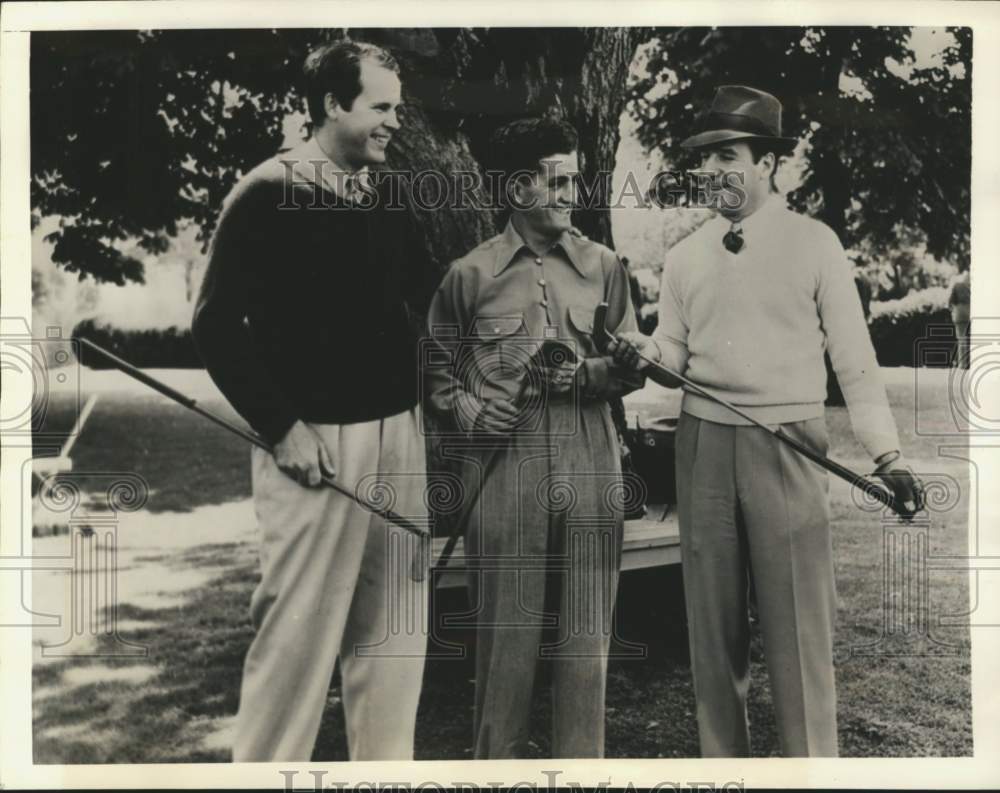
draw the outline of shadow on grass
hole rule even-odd
[[[257,577],[256,553],[248,543],[201,545],[171,556],[171,564],[228,568],[206,584],[184,592],[175,605],[146,609],[122,604],[118,618],[130,624],[123,637],[149,647],[147,659],[75,658],[36,663],[34,671],[35,763],[227,762],[229,758],[228,731],[237,708],[243,659],[253,635],[247,608]],[[883,637],[886,595],[881,527],[877,516],[861,513],[839,497],[831,499],[839,605],[835,652],[841,756],[857,757],[969,756],[972,751],[969,627],[942,627],[941,619],[964,611],[969,601],[967,573],[931,571],[927,583],[929,637],[912,632]],[[607,694],[606,757],[698,757],[697,728],[689,667],[681,571],[676,567],[623,574],[618,595],[616,634],[622,644],[644,645],[642,657],[610,659]],[[438,634],[441,641],[463,643],[468,651],[463,659],[432,654],[427,662],[416,733],[417,759],[466,759],[470,758],[474,677],[472,631]],[[777,756],[778,742],[761,640],[756,626],[752,632],[749,710],[753,756]],[[334,674],[313,760],[347,760],[339,678]],[[967,507],[934,518],[928,544],[942,557],[967,554]],[[540,667],[531,718],[529,757],[550,757],[551,713],[545,664]],[[462,589],[436,594],[438,614],[466,609]],[[858,650],[882,638],[874,653]]]
[[[110,639],[101,638],[110,655],[90,658],[77,657],[34,665],[34,758],[36,763],[228,762],[228,750],[200,746],[222,720],[236,711],[240,669],[252,632],[246,607],[255,581],[255,563],[239,545],[218,545],[209,551],[202,547],[182,556],[181,561],[190,565],[233,564],[233,569],[204,586],[185,593],[177,606],[149,609],[121,603],[117,619],[130,625],[123,638],[148,647],[148,657],[139,659],[115,658]],[[112,672],[149,668],[149,675],[135,684]],[[66,686],[63,677],[69,672],[97,678],[94,682]]]
[[[202,545],[170,558],[186,565],[226,565],[228,572],[186,593],[175,606],[151,609],[119,606],[119,619],[132,623],[124,638],[149,646],[148,659],[75,658],[36,664],[33,672],[36,763],[228,762],[227,727],[236,711],[243,659],[253,635],[247,608],[257,578],[255,553],[248,545]],[[882,528],[876,516],[862,514],[842,495],[831,499],[837,579],[840,600],[835,650],[841,756],[868,757],[970,756],[972,749],[969,627],[942,628],[937,618],[962,613],[969,606],[968,572],[932,571],[928,578],[928,620],[936,641],[897,633],[883,641],[885,604]],[[618,595],[618,637],[647,647],[644,658],[611,658],[607,692],[607,757],[697,757],[698,749],[680,572],[677,567],[623,574]],[[73,450],[74,471],[129,471],[143,475],[151,490],[149,511],[186,510],[250,496],[247,444],[186,410],[155,397],[103,395]],[[417,759],[466,759],[470,756],[474,669],[470,652],[462,659],[431,657],[426,668],[416,734]],[[906,457],[938,464],[940,442],[956,443],[945,378],[889,387]],[[778,743],[759,631],[752,631],[749,709],[754,756],[777,755]],[[324,761],[348,759],[337,675],[333,677],[314,759]],[[968,508],[964,503],[952,513],[935,517],[928,540],[937,555],[968,556]],[[541,667],[531,720],[531,757],[549,757],[551,726],[545,667]],[[833,457],[850,461],[864,455],[850,430],[845,409],[827,410]],[[50,431],[67,433],[73,421],[68,406],[54,402],[45,419]],[[463,611],[464,597],[460,590],[437,595],[442,610]],[[878,641],[878,653],[858,654],[854,649]],[[440,637],[473,646],[471,634]],[[211,409],[233,418],[227,406],[212,403]],[[145,559],[162,563],[166,558],[154,553]],[[967,471],[959,484],[968,493]],[[916,431],[929,427],[938,437]]]

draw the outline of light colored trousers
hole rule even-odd
[[[752,576],[782,753],[786,756],[836,757],[837,753],[836,705],[832,646],[836,601],[828,507],[827,473],[758,427],[715,424],[682,413],[677,433],[676,466],[679,520],[690,649],[702,756],[709,757],[750,756],[750,742],[746,705],[749,677],[748,587]],[[825,455],[828,444],[824,418],[783,424],[782,431]]]
[[[420,553],[420,541],[328,487],[306,488],[280,471],[271,454],[255,447],[252,459],[253,494],[260,532],[261,580],[251,599],[251,615],[257,632],[246,656],[233,751],[233,761],[310,761],[338,655],[350,760],[412,760],[415,723],[426,649],[427,576],[416,582],[410,574],[414,553]],[[426,462],[418,409],[381,420],[347,425],[313,425],[328,446],[336,466],[336,480],[367,499],[426,526],[425,488]]]

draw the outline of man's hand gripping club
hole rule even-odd
[[[618,365],[640,371],[652,368],[656,381],[669,387],[685,385],[698,394],[728,409],[735,414],[766,430],[827,470],[869,494],[894,510],[906,522],[925,507],[923,482],[903,460],[900,452],[896,450],[880,456],[876,461],[876,468],[872,475],[882,480],[888,488],[888,492],[866,478],[804,446],[777,429],[766,426],[735,406],[705,390],[692,381],[662,365],[660,348],[652,338],[634,332],[613,336],[605,328],[607,306],[602,303],[595,312],[594,330],[599,349],[603,346]]]
[[[282,439],[274,447],[274,458],[280,470],[303,486],[318,487],[322,482],[323,475],[334,477],[336,473],[334,457],[317,431],[301,420],[297,420]]]

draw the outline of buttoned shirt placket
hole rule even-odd
[[[546,322],[543,332],[545,338],[548,339],[558,337],[558,329],[557,324],[553,322],[551,315],[547,289],[548,283],[546,276],[544,257],[534,255],[533,260],[538,269],[538,277],[536,281],[541,290],[541,297],[538,304],[545,310]]]

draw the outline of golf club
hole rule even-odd
[[[539,367],[555,367],[562,363],[576,363],[576,354],[567,344],[557,340],[547,340],[535,352],[527,363],[524,377],[512,402],[518,408],[525,407],[524,400],[533,379],[529,373],[533,370],[537,371]],[[435,570],[442,570],[447,567],[458,541],[463,534],[472,510],[478,502],[480,494],[477,492],[467,503],[453,524],[452,530],[435,565]],[[498,445],[491,449],[484,463],[480,482],[485,482],[494,470],[504,445],[498,440]]]
[[[639,354],[640,358],[652,366],[678,380],[695,393],[723,407],[752,424],[766,431],[799,453],[891,509],[906,520],[912,514],[899,506],[893,494],[870,479],[857,473],[813,450],[782,432],[780,428],[771,428],[725,400],[709,392],[694,382],[670,368]],[[600,352],[606,352],[609,342],[615,338],[606,328],[608,303],[600,303],[595,310],[593,326],[595,343]]]
[[[255,433],[235,425],[198,405],[196,401],[186,396],[84,337],[77,337],[78,341],[89,350],[99,355],[114,365],[117,369],[143,383],[158,392],[260,448],[273,454],[273,448]],[[321,473],[322,483],[354,501],[367,510],[379,516],[410,533],[421,538],[430,538],[430,533],[407,519],[388,509],[383,509],[367,501],[338,483],[330,476]]]

